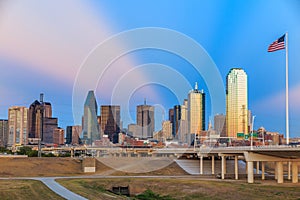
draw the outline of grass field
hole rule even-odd
[[[237,199],[241,200],[256,199],[268,199],[272,200],[279,199],[300,199],[300,184],[294,185],[290,184],[278,185],[273,181],[269,181],[253,184],[248,184],[243,181],[209,181],[192,178],[117,178],[115,179],[70,179],[58,180],[58,182],[67,188],[89,199],[116,199],[115,196],[108,196],[111,194],[105,191],[112,188],[112,186],[129,186],[131,193],[138,194],[144,192],[147,188],[158,194],[163,195],[168,195],[175,199],[197,200],[200,199],[218,199],[222,200],[227,199]],[[117,199],[123,199],[122,197],[118,197]]]
[[[51,191],[49,188],[39,181],[31,180],[0,180],[0,199],[3,200],[22,200],[26,199],[35,200],[45,199],[50,200],[58,200],[63,199],[55,193]]]

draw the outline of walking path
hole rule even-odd
[[[87,199],[67,189],[55,181],[55,178],[34,178],[32,179],[38,180],[42,182],[50,189],[54,192],[66,199],[71,200],[87,200]]]

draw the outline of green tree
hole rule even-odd
[[[141,194],[140,194],[134,197],[137,199],[140,200],[170,200],[174,199],[169,196],[160,196],[160,195],[155,193],[151,190],[147,189],[149,190],[147,190]]]
[[[36,157],[38,156],[38,152],[36,150],[32,150],[32,149],[31,147],[23,146],[25,147],[20,147],[18,151],[17,150],[17,154],[22,155],[27,155],[29,157]]]

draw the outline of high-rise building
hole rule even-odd
[[[81,132],[82,134],[82,126],[78,125],[74,125],[76,126],[67,126],[66,131],[66,144],[70,144],[75,145],[81,144],[80,137]]]
[[[218,114],[214,116],[214,129],[217,135],[218,135],[222,138],[226,137],[226,116],[222,114]],[[225,139],[221,139],[222,143],[224,140],[224,142],[228,141]]]
[[[135,124],[128,124],[128,132],[127,130],[128,135],[135,137],[138,137],[136,129],[137,129],[137,125]]]
[[[40,101],[36,100],[30,105],[28,112],[28,132],[29,130],[28,137],[31,143],[37,143],[40,138],[42,143],[53,143],[53,131],[58,128],[58,119],[52,117],[52,108],[51,103],[47,102],[44,102],[43,99],[44,95],[42,93],[40,97],[41,97]]]
[[[28,129],[29,133],[28,137],[31,138],[40,138],[41,128],[41,113],[42,111],[40,102],[36,100],[36,101],[31,104],[28,111]]]
[[[226,80],[226,122],[227,136],[230,137],[237,138],[237,133],[241,133],[248,134],[248,98],[247,79],[247,75],[243,69],[239,68],[232,68],[228,74]]]
[[[100,138],[100,134],[99,127],[97,119],[97,104],[96,99],[94,93],[94,91],[89,91],[84,105],[83,127],[83,139],[86,144],[91,145],[92,145],[95,140],[99,140]]]
[[[172,132],[173,138],[178,139],[179,130],[180,126],[181,114],[181,105],[175,105],[173,109],[174,110],[174,114],[172,124]]]
[[[54,144],[63,145],[64,143],[64,129],[63,129],[59,127],[55,129],[54,128],[53,135],[53,142]]]
[[[119,132],[120,134],[120,106],[118,105],[102,105],[101,108],[101,131],[104,135],[108,135],[109,139],[114,143],[117,143],[118,137]]]
[[[162,131],[163,141],[167,140],[171,140],[173,138],[172,131],[172,125],[171,121],[167,120],[165,121],[163,121],[162,124]]]
[[[27,144],[28,140],[28,127],[27,129],[28,123],[27,117],[28,115],[28,108],[24,107],[16,106],[12,107],[10,107],[8,113],[8,126],[9,130],[8,141],[8,146],[14,147],[17,145],[23,145]]]
[[[172,108],[170,109],[169,110],[169,121],[173,122],[174,120],[174,109]]]
[[[46,143],[50,144],[53,143],[53,134],[54,130],[58,128],[58,118],[53,118],[45,117],[43,120],[43,130],[42,143]]]
[[[6,119],[0,119],[0,146],[5,147],[7,146],[8,138],[8,120]]]
[[[187,142],[188,132],[188,100],[186,99],[184,99],[183,104],[181,106],[181,117],[179,127],[178,136],[179,141],[185,143]]]
[[[138,105],[137,108],[137,134],[139,138],[144,138],[144,139],[148,138],[152,138],[153,136],[155,123],[154,118],[154,107],[149,105],[146,105],[146,101],[145,100],[144,105]]]
[[[196,83],[194,89],[189,92],[188,97],[188,129],[190,134],[199,135],[200,135],[201,131],[205,130],[205,94],[203,90],[199,90],[198,88],[198,84]]]

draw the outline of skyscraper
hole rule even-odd
[[[137,108],[137,134],[139,138],[149,138],[153,137],[154,127],[155,122],[154,119],[154,107],[149,105],[146,105],[146,101],[145,100],[144,105],[138,105]]]
[[[180,137],[178,137],[180,125],[181,115],[181,105],[175,105],[173,109],[174,110],[174,114],[172,124],[172,132],[173,138],[177,139]]]
[[[188,100],[186,99],[184,99],[183,104],[181,106],[181,116],[179,128],[179,134],[178,132],[179,137],[180,138],[178,138],[180,142],[186,143],[187,142],[188,134]]]
[[[102,105],[101,108],[101,132],[106,135],[108,135],[109,139],[114,143],[117,143],[118,138],[117,137],[120,132],[120,106],[116,105]]]
[[[9,130],[8,141],[8,146],[12,146],[13,147],[17,145],[23,145],[27,144],[28,138],[28,129],[27,127],[28,123],[27,118],[28,112],[28,108],[24,107],[14,106],[15,107],[10,107],[8,113],[8,126]]]
[[[199,91],[197,81],[195,84],[195,88],[189,92],[188,97],[188,129],[190,134],[200,135],[201,131],[206,129],[205,128],[205,94],[202,89],[201,91],[200,89]]]
[[[247,79],[247,75],[243,69],[239,68],[232,68],[228,74],[226,80],[226,122],[227,136],[230,137],[237,138],[237,133],[241,133],[248,134],[248,102]]]
[[[43,131],[42,142],[45,143],[51,143],[49,144],[53,143],[53,134],[54,130],[58,128],[58,118],[54,118],[46,117],[44,118],[43,119]]]
[[[99,124],[98,126],[97,115],[97,104],[96,99],[94,93],[94,91],[89,91],[84,105],[83,127],[83,139],[86,144],[92,145],[93,142],[100,139]]]
[[[40,137],[43,143],[53,143],[53,133],[54,129],[56,129],[58,125],[58,119],[56,118],[52,118],[52,107],[50,102],[44,102],[43,99],[43,94],[41,94],[41,98],[40,101],[36,100],[30,105],[28,112],[28,138],[30,138],[30,143],[36,143]],[[41,127],[41,124],[43,124],[43,127]]]
[[[221,137],[226,137],[226,116],[222,114],[218,114],[214,116],[214,130],[216,131],[216,135],[217,134]],[[224,140],[222,139],[221,139],[222,141]],[[226,143],[226,140],[225,141]]]
[[[6,119],[0,119],[0,146],[6,147],[7,146],[8,138],[8,120]]]
[[[129,135],[134,137],[138,137],[137,129],[137,125],[135,124],[128,124],[128,133]]]
[[[170,140],[173,138],[172,133],[172,123],[168,120],[164,121],[162,123],[162,129],[163,141]]]

